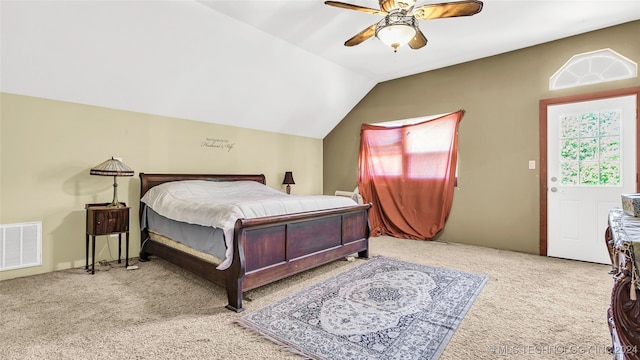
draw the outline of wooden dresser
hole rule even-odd
[[[613,286],[610,305],[607,316],[612,339],[612,345],[610,349],[616,360],[640,360],[640,275],[638,267],[640,263],[640,219],[626,214],[620,209],[612,209],[609,213],[608,226],[605,237],[612,263]]]

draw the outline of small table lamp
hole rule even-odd
[[[285,174],[283,182],[283,184],[286,184],[286,193],[289,194],[290,194],[290,184],[295,184],[292,173],[291,171],[286,171]]]
[[[114,176],[114,181],[113,185],[114,189],[114,193],[112,202],[107,207],[124,207],[118,200],[117,195],[117,187],[116,176],[134,176],[134,171],[126,165],[119,160],[112,157],[112,158],[94,167],[90,171],[90,175],[110,176]]]

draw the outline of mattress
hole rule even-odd
[[[224,235],[222,229],[177,221],[165,217],[159,214],[152,209],[145,206],[142,216],[142,227],[148,229],[149,232],[163,237],[152,237],[152,239],[173,247],[177,247],[184,252],[183,248],[170,242],[166,242],[164,238],[167,238],[198,252],[211,255],[210,262],[216,262],[218,265],[222,263],[226,253],[226,248]]]
[[[187,180],[163,183],[148,190],[140,201],[156,214],[181,223],[197,225],[222,231],[222,241],[212,233],[210,241],[218,244],[200,244],[199,247],[211,247],[217,249],[224,245],[224,255],[216,254],[217,250],[205,251],[224,260],[217,268],[223,270],[229,267],[232,261],[233,245],[233,233],[236,220],[256,218],[344,207],[358,205],[352,199],[339,196],[317,195],[306,196],[286,194],[254,181],[241,181],[225,182],[202,180]]]

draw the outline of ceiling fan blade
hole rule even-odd
[[[413,49],[418,49],[423,47],[427,44],[427,40],[426,38],[420,29],[417,29],[416,34],[409,42],[408,45]]]
[[[334,1],[325,1],[324,3],[331,6],[363,12],[372,14],[377,15],[384,16],[388,13],[387,12],[382,10],[365,7]]]
[[[413,10],[414,17],[420,20],[425,20],[443,18],[465,16],[470,16],[476,14],[482,10],[483,5],[482,1],[470,0],[468,1],[452,2],[427,5],[421,6]]]
[[[359,44],[375,35],[375,30],[376,24],[372,24],[372,25],[365,29],[348,40],[343,44],[346,46],[354,46]]]

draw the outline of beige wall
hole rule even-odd
[[[360,124],[373,123],[450,112],[462,109],[467,110],[459,128],[459,188],[455,190],[452,211],[439,240],[471,244],[539,254],[539,170],[528,170],[528,160],[539,162],[538,130],[539,118],[538,106],[541,99],[640,85],[640,78],[624,80],[557,91],[548,91],[548,79],[573,55],[605,48],[609,48],[636,62],[640,62],[640,48],[638,42],[640,31],[640,20],[614,27],[504,54],[378,84],[343,120],[324,140],[324,193],[332,193],[337,189],[353,189],[357,181],[357,164]]]
[[[113,193],[113,178],[88,175],[90,168],[113,156],[122,157],[125,164],[135,170],[134,177],[118,178],[118,198],[131,206],[131,256],[137,257],[140,242],[138,217],[139,185],[138,172],[231,173],[262,173],[266,175],[268,186],[285,191],[281,184],[285,171],[292,170],[297,184],[292,186],[292,194],[318,194],[322,192],[322,140],[165,117],[2,93],[0,97],[0,224],[43,221],[43,266],[0,272],[0,279],[6,279],[85,265],[85,214],[84,207],[86,203],[111,201]],[[96,260],[117,258],[117,238],[109,239],[110,253],[106,237],[98,237]],[[208,138],[225,140],[234,145],[230,151],[201,146]]]

